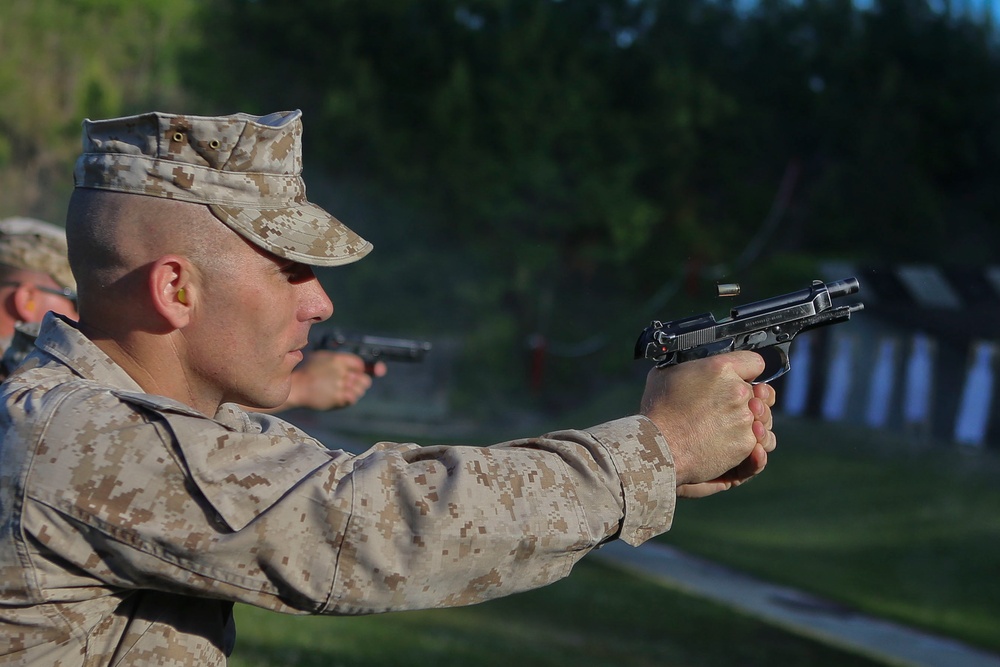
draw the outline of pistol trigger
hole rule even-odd
[[[790,340],[776,345],[758,350],[756,351],[764,358],[765,364],[765,369],[758,378],[752,381],[752,384],[768,383],[783,375],[790,370],[790,356],[789,352],[790,344]]]

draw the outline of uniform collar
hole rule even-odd
[[[173,399],[148,393],[120,366],[107,355],[78,329],[74,321],[49,311],[43,320],[35,345],[67,367],[78,376],[114,388],[114,393],[133,402],[156,409],[205,418],[206,416],[189,406]],[[214,417],[216,421],[233,430],[246,431],[254,428],[245,413],[233,404],[223,404]]]
[[[76,323],[61,315],[49,312],[44,317],[35,346],[61,362],[76,374],[84,378],[128,391],[143,392],[139,384],[77,328]]]

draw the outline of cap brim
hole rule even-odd
[[[210,204],[209,208],[218,219],[252,243],[280,257],[312,266],[339,266],[359,260],[370,252],[373,246],[319,206],[306,202],[302,202],[293,206],[276,209],[266,209]]]

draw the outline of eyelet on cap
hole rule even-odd
[[[184,133],[178,131],[173,134],[173,140],[177,142],[183,141],[184,137]]]
[[[214,150],[218,149],[221,145],[221,142],[217,139],[212,139],[209,143],[209,147]]]

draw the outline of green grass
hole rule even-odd
[[[465,608],[339,618],[291,617],[244,606],[237,606],[238,641],[230,667],[374,667],[378,666],[491,667],[621,667],[716,667],[745,666],[876,667],[879,663],[770,627],[712,603],[686,596],[596,562],[583,561],[568,578],[545,588]]]
[[[703,500],[681,502],[672,531],[658,538],[688,551],[777,582],[802,588],[870,613],[888,617],[1000,652],[1000,455],[995,451],[975,451],[952,445],[923,445],[862,429],[778,419],[779,444],[764,475],[744,487]]]

